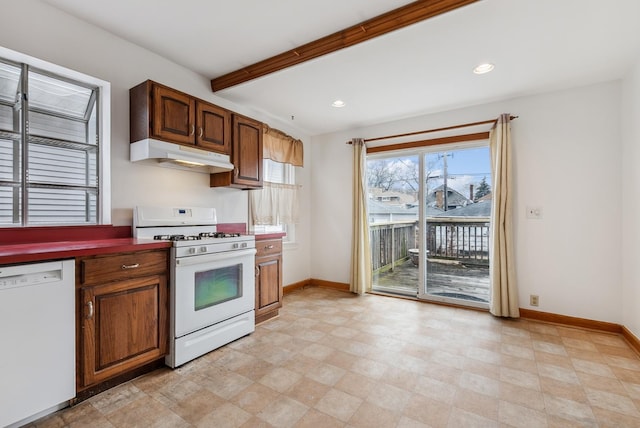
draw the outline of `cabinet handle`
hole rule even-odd
[[[93,302],[91,301],[89,301],[86,303],[88,307],[88,312],[87,319],[92,319],[94,314],[94,309]]]
[[[268,245],[263,248],[266,250],[270,250],[274,248],[274,245]]]
[[[194,135],[195,131],[195,125],[192,125],[191,127],[191,131],[189,135]]]
[[[234,176],[237,177],[238,177],[239,173],[239,172],[238,168],[234,168]]]
[[[124,263],[121,267],[122,270],[138,268],[141,265],[138,263],[134,263],[136,264],[128,265],[124,265]]]
[[[255,276],[259,276],[260,272],[259,268],[257,267],[255,267]]]
[[[199,136],[197,137],[202,138],[203,136],[203,129],[201,126],[199,129]]]

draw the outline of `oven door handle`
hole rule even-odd
[[[251,249],[235,250],[226,252],[209,254],[198,255],[194,256],[179,258],[175,260],[175,266],[188,266],[212,262],[228,260],[248,256],[253,256],[257,253],[255,248],[249,248]]]

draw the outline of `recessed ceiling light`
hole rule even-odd
[[[472,71],[476,74],[484,74],[489,72],[493,70],[495,66],[491,63],[484,63],[477,66]]]
[[[334,106],[332,107],[341,108],[345,106],[347,104],[344,101],[340,100],[336,100],[330,105]]]

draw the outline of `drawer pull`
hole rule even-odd
[[[138,263],[134,263],[136,264],[128,265],[124,265],[124,263],[121,267],[122,270],[138,268],[141,265]]]
[[[274,245],[268,245],[264,247],[265,250],[269,250],[274,248]]]
[[[88,301],[87,304],[88,308],[88,312],[87,319],[89,319],[89,320],[93,318],[94,312],[93,302],[92,301]]]

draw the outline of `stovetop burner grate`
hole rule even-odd
[[[190,235],[187,236],[183,235],[173,234],[175,235],[154,235],[153,239],[156,240],[182,241],[200,240],[201,238],[200,236]]]
[[[207,238],[230,238],[239,237],[242,235],[239,233],[211,232],[201,232],[197,235],[170,234],[162,235],[154,235],[152,239],[157,240],[182,241],[192,241],[201,240]]]
[[[199,235],[200,238],[225,238],[236,237],[240,237],[241,235],[240,233],[236,233],[214,232],[201,232]]]

